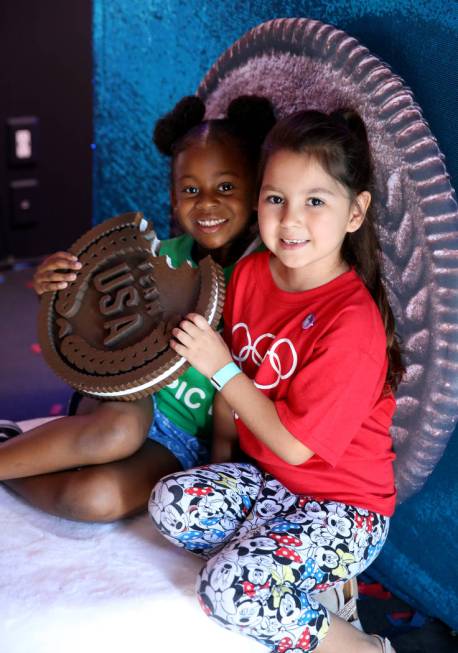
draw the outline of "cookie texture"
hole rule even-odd
[[[83,264],[75,280],[63,290],[43,295],[38,321],[39,339],[45,359],[52,369],[70,385],[82,393],[105,399],[134,400],[155,392],[181,375],[188,366],[188,362],[169,347],[171,331],[189,311],[202,314],[214,329],[218,325],[224,303],[225,288],[223,270],[208,255],[196,268],[186,263],[175,269],[167,257],[156,255],[160,244],[152,227],[138,211],[112,218],[90,230],[72,245],[69,251]]]

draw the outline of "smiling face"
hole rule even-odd
[[[271,260],[271,269],[274,280],[281,289],[289,291],[307,290],[327,283],[347,270],[348,266],[341,256],[341,249],[346,234],[357,230],[361,225],[370,202],[370,194],[365,191],[351,201],[348,191],[324,170],[317,160],[308,155],[280,149],[269,157],[265,169],[258,204],[259,226],[262,239],[274,256]]]
[[[228,138],[220,141],[212,139],[202,143],[197,142],[188,146],[178,154],[174,162],[172,196],[172,206],[182,229],[190,235],[206,253],[212,252],[216,260],[223,259],[233,243],[245,230],[248,225],[253,209],[255,198],[255,184],[254,175],[247,160],[236,143]]]

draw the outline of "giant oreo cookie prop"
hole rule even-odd
[[[224,277],[222,269],[208,256],[195,268],[186,263],[175,269],[168,258],[156,254],[159,244],[154,231],[140,213],[128,213],[108,220],[87,232],[69,250],[82,264],[75,281],[69,284],[66,289],[43,295],[38,322],[39,338],[45,359],[52,369],[68,383],[82,393],[105,399],[134,400],[152,393],[176,379],[188,366],[188,362],[169,347],[171,329],[191,310],[202,314],[213,328],[219,323],[224,301]]]
[[[439,148],[410,90],[401,79],[354,38],[332,26],[307,18],[270,20],[249,31],[227,50],[212,67],[198,89],[198,95],[205,101],[207,118],[223,116],[231,100],[242,94],[252,93],[268,96],[280,117],[300,109],[316,109],[328,112],[344,106],[356,109],[366,122],[377,177],[373,205],[380,218],[378,231],[384,258],[384,278],[404,346],[407,374],[397,393],[398,406],[393,425],[393,435],[397,457],[395,464],[398,500],[403,501],[421,488],[442,454],[458,418],[458,205]]]

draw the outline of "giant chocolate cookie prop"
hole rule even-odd
[[[382,62],[351,36],[332,26],[305,17],[267,21],[244,35],[219,58],[200,85],[198,94],[205,102],[207,119],[224,115],[230,101],[241,94],[260,94],[271,98],[279,117],[300,109],[316,109],[328,112],[343,106],[355,108],[362,116],[368,128],[377,181],[372,204],[380,218],[379,233],[384,259],[384,277],[404,347],[407,374],[397,393],[397,407],[393,429],[397,459],[395,463],[398,500],[402,501],[420,489],[442,454],[458,420],[458,207],[441,152],[409,88]]]
[[[43,296],[39,317],[39,337],[45,359],[55,372],[80,392],[102,398],[133,400],[152,393],[176,379],[189,365],[169,347],[170,332],[186,314],[192,311],[204,315],[210,325],[215,328],[220,318],[224,301],[224,276],[221,268],[208,255],[195,269],[187,262],[175,270],[167,257],[155,255],[159,244],[154,231],[140,213],[128,213],[108,220],[88,232],[68,250],[83,263],[75,281],[69,284],[66,289]]]

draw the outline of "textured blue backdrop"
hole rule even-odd
[[[96,222],[126,210],[140,209],[153,219],[162,237],[167,233],[168,215],[167,165],[151,146],[151,129],[156,119],[166,111],[183,95],[194,93],[204,75],[220,54],[244,33],[261,22],[277,17],[305,16],[331,23],[348,32],[391,66],[411,87],[446,157],[451,178],[458,181],[457,126],[456,122],[458,75],[456,60],[458,45],[458,4],[452,0],[280,0],[269,2],[262,0],[235,0],[228,2],[156,0],[94,0],[95,122],[94,218]]]
[[[95,121],[94,214],[95,221],[129,210],[140,209],[153,220],[161,238],[168,233],[168,168],[150,143],[153,123],[183,95],[193,93],[206,72],[222,52],[245,32],[260,23],[275,17],[306,16],[334,24],[356,38],[391,66],[410,86],[446,157],[447,166],[455,186],[458,180],[457,126],[456,117],[458,106],[456,53],[458,49],[458,4],[453,0],[309,0],[296,1],[233,0],[229,3],[140,0],[94,0]],[[458,513],[458,437],[455,433],[442,460],[422,492],[400,508],[394,518],[388,543],[372,571],[391,588],[425,611],[458,628],[458,529],[456,517]]]

